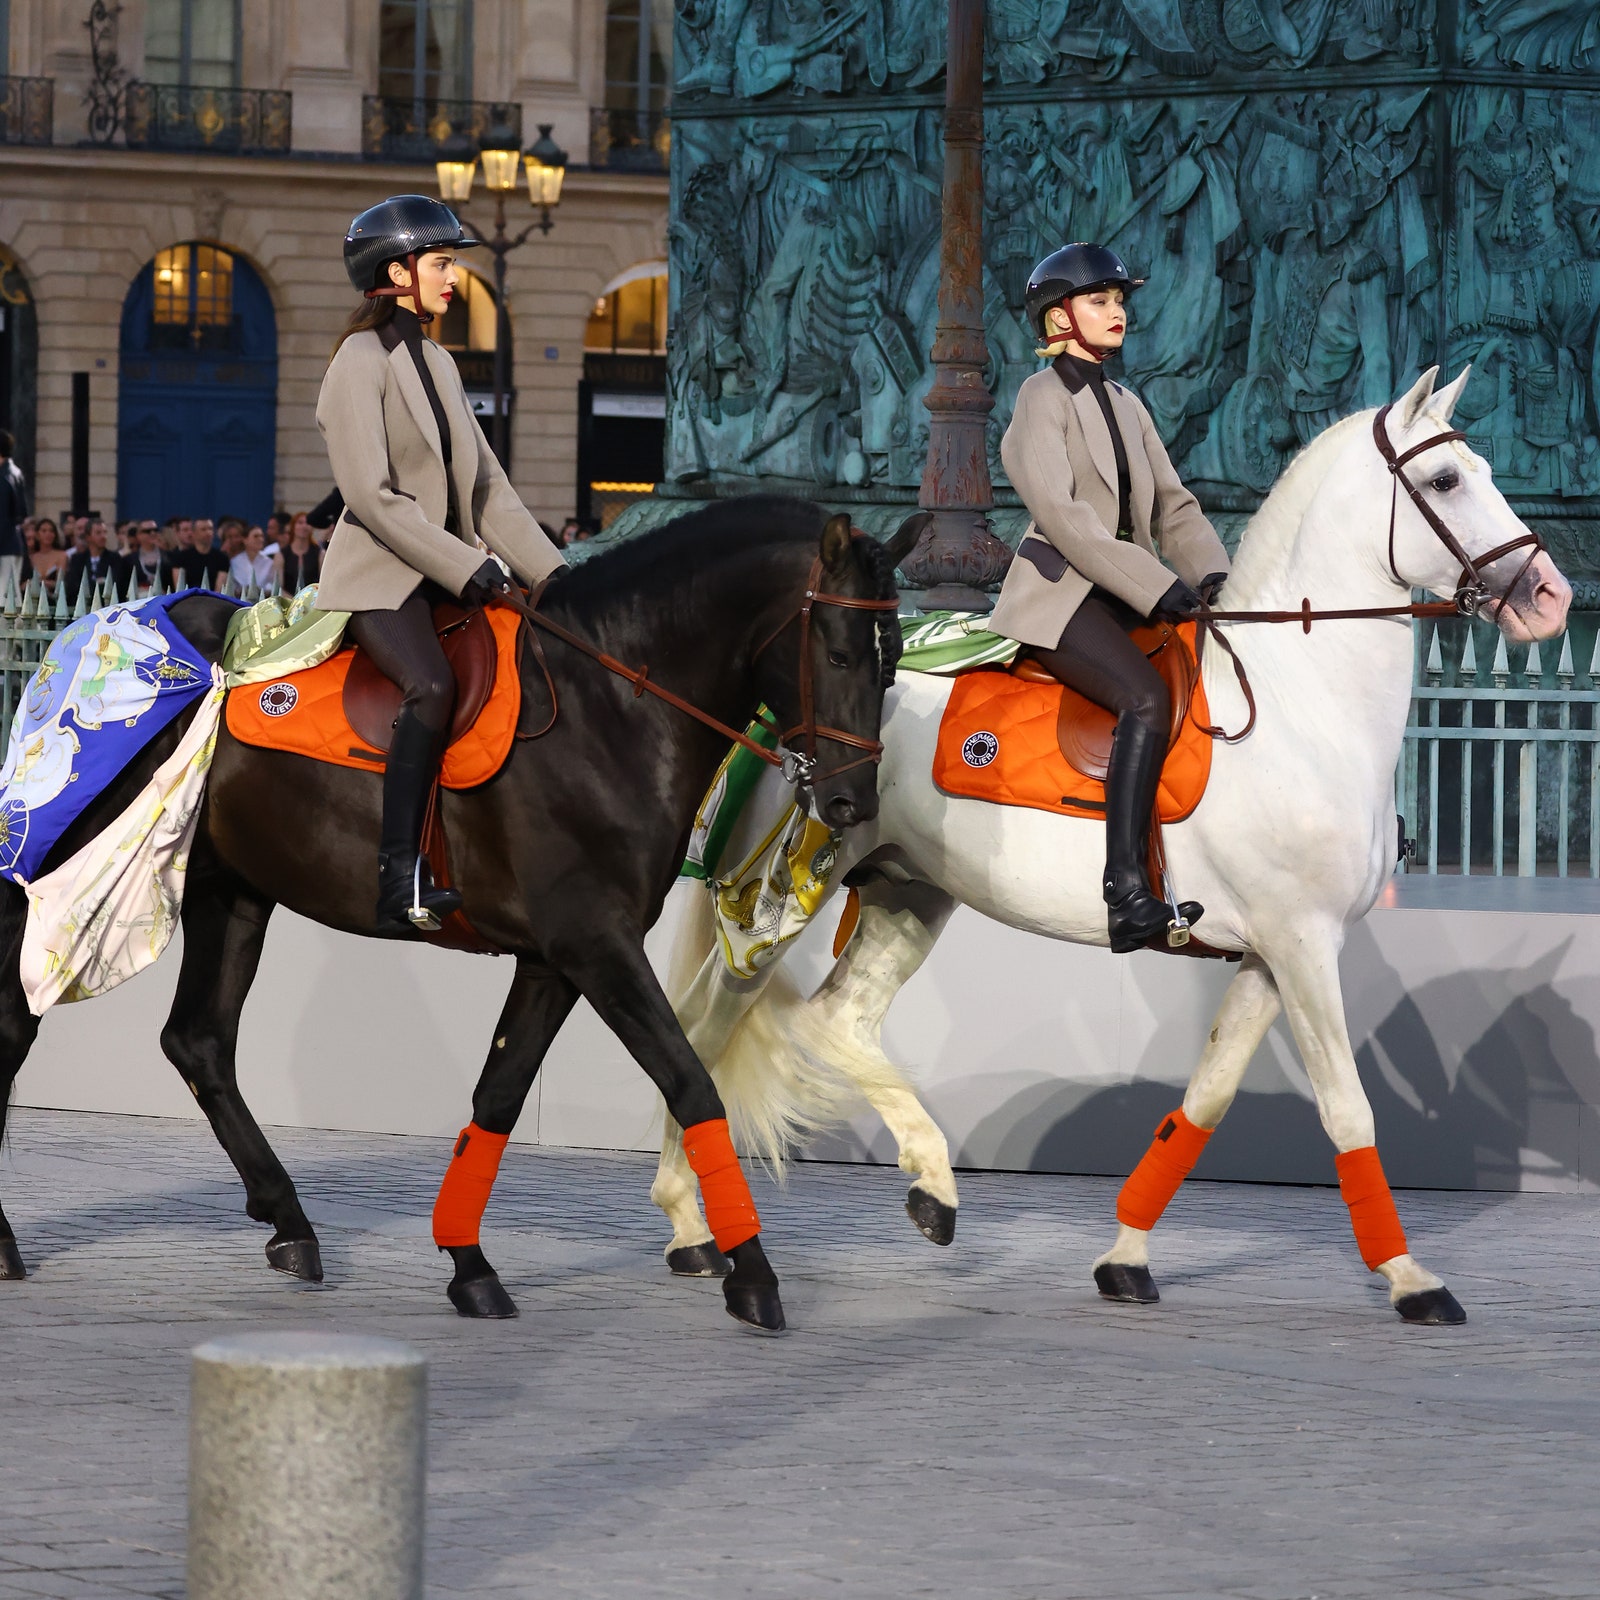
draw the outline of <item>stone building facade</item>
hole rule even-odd
[[[608,285],[666,254],[665,126],[650,90],[649,0],[206,0],[0,0],[10,70],[0,102],[0,282],[6,410],[44,511],[72,502],[75,391],[81,462],[86,384],[88,504],[108,515],[152,515],[153,506],[121,504],[182,467],[173,429],[202,433],[243,395],[230,341],[255,292],[260,314],[243,336],[265,406],[239,412],[212,452],[224,486],[193,514],[226,512],[229,452],[252,451],[253,471],[269,460],[270,503],[300,509],[323,497],[332,483],[313,411],[330,350],[355,302],[339,253],[350,217],[390,193],[438,193],[433,158],[438,137],[509,124],[526,147],[546,123],[570,160],[553,227],[508,256],[513,479],[536,515],[556,522],[573,511],[586,325]],[[492,382],[492,261],[480,250],[463,258],[476,275],[471,345],[457,356],[475,398]],[[627,81],[643,15],[645,85],[635,119]],[[459,208],[480,230],[495,224],[481,169],[472,199]],[[523,186],[507,197],[507,231],[520,232],[537,215]],[[232,284],[232,301],[207,318],[207,292]]]

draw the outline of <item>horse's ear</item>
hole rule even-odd
[[[853,535],[851,519],[848,514],[840,513],[830,517],[824,527],[820,543],[821,558],[826,569],[834,573],[840,573],[846,570],[850,559]]]
[[[894,534],[881,547],[897,569],[915,547],[925,530],[933,519],[934,513],[930,510],[919,510],[906,518]]]
[[[1394,410],[1398,417],[1402,429],[1409,429],[1423,413],[1433,398],[1435,380],[1440,369],[1436,366],[1431,366],[1423,372],[1411,389],[1394,404]]]
[[[1457,402],[1469,379],[1472,369],[1470,363],[1460,373],[1454,381],[1434,394],[1434,408],[1446,423],[1450,421]]]

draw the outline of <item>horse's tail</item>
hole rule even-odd
[[[738,1147],[762,1161],[781,1179],[790,1158],[826,1127],[835,1126],[857,1107],[887,1066],[879,1050],[861,1047],[847,1031],[835,1027],[824,1001],[806,999],[779,962],[763,970],[758,986],[725,983],[710,894],[700,893],[681,921],[671,960],[668,990],[688,1036],[715,1079]]]

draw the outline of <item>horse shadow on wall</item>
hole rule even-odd
[[[1600,1099],[1600,1060],[1594,1027],[1554,985],[1572,942],[1565,940],[1513,978],[1492,970],[1465,970],[1430,980],[1408,993],[1365,926],[1356,926],[1347,946],[1346,971],[1359,965],[1366,984],[1398,997],[1356,1050],[1357,1066],[1375,1114],[1378,1144],[1388,1175],[1397,1186],[1464,1190],[1569,1189],[1597,1178],[1595,1155],[1583,1150],[1583,1131]],[[1097,1089],[1069,1082],[1029,1086],[998,1107],[971,1130],[968,1147],[997,1153],[983,1164],[1028,1171],[1123,1176],[1138,1162],[1159,1122],[1180,1102],[1181,1092],[1170,1081],[1141,1080]],[[1288,1082],[1265,1088],[1275,1070],[1259,1051],[1245,1082],[1195,1171],[1202,1178],[1291,1183],[1335,1182],[1333,1152],[1306,1089]],[[1143,1057],[1150,1064],[1191,1061],[1204,1039],[1159,1028]],[[1293,1051],[1280,1021],[1281,1049]]]

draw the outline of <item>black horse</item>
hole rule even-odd
[[[545,735],[517,743],[501,773],[482,787],[441,796],[453,874],[476,930],[517,966],[472,1103],[475,1126],[495,1136],[512,1131],[548,1047],[581,994],[659,1087],[673,1118],[686,1128],[724,1115],[712,1080],[686,1040],[642,950],[682,861],[695,812],[728,745],[727,737],[633,686],[554,638],[544,648],[561,715]],[[894,598],[894,570],[926,519],[914,516],[886,546],[852,534],[848,519],[803,501],[765,496],[714,504],[557,576],[539,611],[729,726],[743,728],[762,701],[789,727],[809,720],[873,742],[899,650],[899,630],[883,611],[819,604],[809,621],[810,672],[801,672],[799,609],[819,562],[826,591],[870,601]],[[161,1047],[182,1075],[246,1186],[248,1216],[275,1228],[266,1250],[271,1266],[305,1280],[321,1280],[319,1244],[290,1179],[241,1096],[234,1071],[237,1028],[275,904],[348,932],[373,935],[381,776],[239,744],[222,728],[188,870],[181,973]],[[37,1033],[18,974],[27,899],[9,882],[0,895],[0,1135],[12,1085]],[[810,791],[812,812],[838,828],[876,815],[876,766],[854,745],[822,739]],[[119,812],[181,737],[187,716],[162,734],[59,842],[42,871],[65,860]],[[757,1236],[733,1248],[728,1310],[758,1329],[783,1326],[777,1283]],[[515,1309],[478,1245],[453,1247],[452,1301],[466,1315],[514,1315]],[[218,659],[231,607],[199,594],[173,605],[171,619],[209,659]],[[523,727],[539,729],[550,712],[549,688],[531,650],[522,651]],[[25,1276],[13,1231],[0,1211],[0,1278]],[[285,815],[314,824],[284,830]]]

